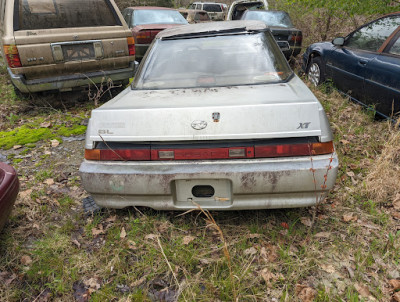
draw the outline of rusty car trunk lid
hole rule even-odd
[[[295,76],[290,82],[286,83],[251,86],[243,86],[212,88],[155,90],[135,90],[127,89],[114,99],[97,109],[93,110],[87,133],[87,148],[91,148],[93,142],[102,140],[123,142],[180,141],[279,138],[320,136],[322,132],[320,122],[320,104],[311,92],[305,93],[304,86],[300,79]]]

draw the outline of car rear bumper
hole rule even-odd
[[[80,170],[83,186],[93,197],[96,203],[102,207],[121,208],[129,206],[144,206],[162,210],[186,210],[196,208],[198,204],[205,209],[226,210],[240,210],[303,207],[316,204],[317,200],[324,198],[327,193],[334,185],[338,168],[337,154],[309,157],[239,160],[196,161],[140,162],[110,162],[84,161],[81,165]],[[193,191],[195,187],[212,187],[216,193],[209,197],[196,197]]]
[[[32,80],[26,80],[24,75],[14,74],[9,67],[7,69],[12,82],[21,92],[25,93],[55,90],[68,90],[72,88],[86,86],[90,84],[99,84],[103,83],[106,85],[108,79],[111,79],[114,83],[129,79],[134,76],[134,62],[132,61],[128,68],[114,70],[100,71],[83,74],[83,73],[54,77],[44,78]]]

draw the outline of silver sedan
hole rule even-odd
[[[261,21],[230,21],[226,22],[189,25],[160,32],[142,62],[132,85],[115,98],[92,112],[86,136],[85,159],[80,168],[83,185],[99,206],[118,208],[130,206],[144,206],[164,210],[185,210],[199,207],[220,210],[282,208],[311,206],[322,200],[335,183],[338,161],[328,120],[319,101],[290,68],[269,30]]]

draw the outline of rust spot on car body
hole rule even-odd
[[[240,183],[240,188],[252,194],[255,187],[261,186],[264,188],[270,186],[270,192],[275,192],[276,188],[280,183],[282,178],[289,176],[293,173],[290,171],[277,171],[275,172],[252,172],[246,173],[241,176]]]
[[[242,175],[240,180],[241,184],[241,187],[247,190],[251,190],[255,185],[256,187],[256,181],[254,177],[254,173],[246,173]]]

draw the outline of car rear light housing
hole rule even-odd
[[[85,149],[85,159],[91,160],[110,161],[138,161],[151,160],[150,153],[150,149],[122,149],[118,150],[108,149]]]
[[[142,30],[138,32],[136,36],[136,40],[137,44],[150,44],[156,36],[161,30]]]
[[[302,35],[298,33],[292,33],[294,34],[290,35],[289,40],[299,44],[302,42]]]
[[[18,51],[16,45],[4,45],[3,47],[4,53],[6,57],[7,62],[10,68],[17,68],[22,67],[22,65]]]
[[[129,37],[127,38],[128,48],[128,52],[129,56],[134,56],[135,54],[135,42],[133,37]]]
[[[256,144],[252,146],[244,146],[205,148],[190,148],[180,147],[174,148],[146,147],[134,148],[136,147],[121,149],[116,148],[96,149],[85,149],[85,159],[89,160],[110,161],[154,161],[177,160],[205,160],[228,159],[272,158],[279,157],[313,156],[318,155],[330,154],[334,152],[334,146],[332,141],[320,143],[321,142],[285,144]]]

